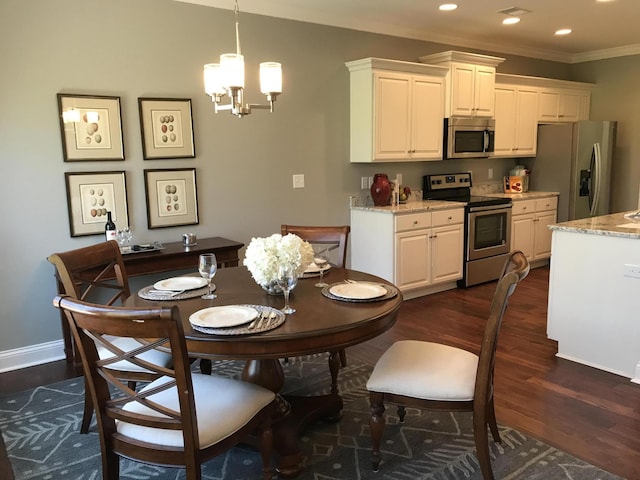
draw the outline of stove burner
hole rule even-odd
[[[471,195],[471,173],[448,174],[428,175],[423,177],[423,200],[439,200],[463,202],[470,206],[479,206],[506,205],[511,204],[510,198],[505,198]]]

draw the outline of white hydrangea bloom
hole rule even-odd
[[[247,267],[257,284],[266,285],[276,280],[279,266],[283,264],[289,264],[295,267],[298,275],[302,275],[308,265],[313,262],[313,250],[311,245],[296,235],[290,234],[283,236],[279,234],[274,234],[266,238],[253,237],[246,250],[243,265]]]

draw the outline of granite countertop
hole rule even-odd
[[[559,192],[530,191],[529,192],[516,194],[510,193],[489,193],[485,194],[485,196],[501,198],[509,198],[513,201],[535,199],[540,198],[544,198],[552,196],[559,196]]]
[[[373,211],[383,213],[397,214],[406,213],[416,213],[426,211],[444,210],[454,208],[463,208],[466,204],[463,202],[459,202],[432,200],[420,200],[418,201],[412,201],[394,206],[380,206],[366,205],[352,206],[351,210],[358,210]]]
[[[635,222],[623,216],[628,213],[636,213],[635,209],[634,211],[618,213],[601,216],[569,221],[548,226],[552,231],[564,231],[598,235],[640,239],[640,221]]]

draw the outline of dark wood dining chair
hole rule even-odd
[[[61,284],[65,294],[73,298],[99,304],[110,305],[121,304],[130,294],[128,279],[119,247],[116,241],[108,241],[85,247],[60,253],[54,253],[48,257],[48,261],[55,266],[57,278]],[[114,363],[111,368],[119,370],[119,377],[130,382],[133,388],[138,381],[150,382],[156,378],[156,374],[138,366],[124,363]],[[93,412],[93,408],[90,395],[85,394],[84,413],[80,431],[88,434]],[[171,359],[170,355],[153,349],[145,354],[148,359],[160,364],[169,365]],[[122,338],[115,342],[122,348],[141,346],[135,339]],[[108,357],[112,355],[109,351],[99,347],[99,356]]]
[[[291,233],[296,235],[314,246],[319,245],[327,248],[328,252],[336,250],[335,261],[330,263],[335,266],[341,268],[345,268],[346,264],[347,248],[350,226],[346,225],[338,226],[306,226],[281,224],[281,234],[284,235]],[[347,363],[345,349],[338,350],[341,366],[345,367]]]
[[[484,480],[494,479],[491,466],[487,430],[487,424],[496,443],[501,441],[495,415],[493,395],[493,383],[498,334],[509,299],[518,284],[528,275],[530,267],[525,255],[517,250],[509,256],[495,290],[483,336],[479,355],[466,350],[438,343],[412,340],[398,341],[391,346],[377,362],[367,384],[370,395],[371,415],[369,423],[372,441],[372,462],[374,471],[378,471],[381,460],[380,447],[385,421],[384,417],[385,403],[397,404],[400,422],[404,422],[406,407],[430,410],[451,411],[473,411],[473,431],[477,455]]]
[[[263,465],[261,476],[264,480],[271,480],[272,433],[271,428],[272,416],[276,408],[275,393],[258,385],[225,377],[191,373],[183,327],[178,308],[131,308],[93,304],[65,296],[56,296],[53,304],[64,312],[79,350],[85,375],[96,414],[101,445],[103,478],[107,480],[119,480],[120,456],[153,465],[185,467],[187,480],[201,480],[201,464],[228,450],[254,433],[258,434]],[[137,391],[121,380],[112,366],[123,363],[155,373],[157,379]],[[171,353],[171,367],[155,363],[143,356],[161,346]],[[114,342],[114,338],[147,339],[136,347],[127,350]],[[97,344],[114,355],[105,359],[100,357]]]

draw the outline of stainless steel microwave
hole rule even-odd
[[[494,149],[495,125],[495,120],[488,118],[457,118],[453,117],[444,119],[444,142],[443,151],[446,159],[467,158],[483,158],[492,156]]]

